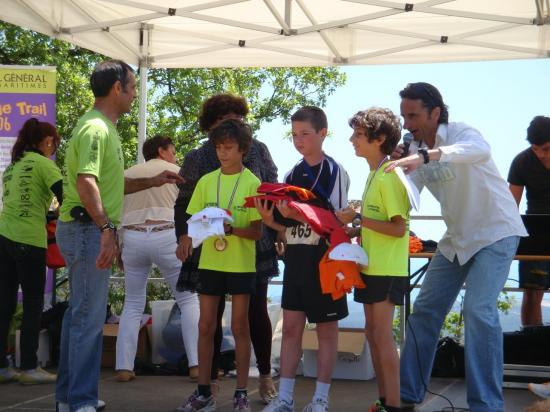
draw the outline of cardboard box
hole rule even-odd
[[[118,334],[119,324],[105,324],[103,328],[103,346],[101,366],[105,368],[115,368],[116,360],[116,341]],[[137,348],[136,356],[145,360],[150,360],[150,345],[146,325],[144,325],[139,329]]]
[[[337,359],[332,379],[371,380],[375,375],[369,348],[364,332],[363,328],[340,328],[338,339],[338,352]],[[303,375],[307,377],[317,377],[317,355],[318,347],[317,333],[315,329],[305,329],[302,340],[303,356]]]

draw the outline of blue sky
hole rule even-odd
[[[528,146],[525,139],[527,126],[533,117],[540,114],[550,116],[550,59],[532,59],[528,60],[459,63],[376,66],[352,66],[341,69],[348,74],[347,83],[328,99],[325,109],[328,117],[331,135],[325,142],[325,151],[344,165],[351,177],[350,199],[360,199],[368,171],[367,161],[356,157],[348,140],[351,131],[346,121],[357,111],[374,106],[386,107],[399,114],[399,91],[409,82],[425,81],[434,84],[441,92],[450,112],[450,121],[463,121],[478,129],[491,145],[493,157],[503,177],[507,176],[509,166],[514,156]],[[300,158],[289,140],[283,139],[290,127],[280,122],[273,122],[263,127],[256,136],[268,145],[279,170],[280,179]],[[412,227],[423,237],[437,239],[442,235],[443,225],[413,222]],[[420,215],[440,215],[439,204],[426,192],[422,193]]]

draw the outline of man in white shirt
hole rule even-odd
[[[496,302],[508,276],[510,264],[515,254],[520,236],[527,236],[516,205],[504,179],[500,175],[491,157],[490,147],[477,130],[463,123],[449,123],[447,110],[440,93],[433,85],[426,83],[410,83],[401,92],[401,114],[404,120],[404,127],[415,137],[409,148],[412,154],[392,162],[388,169],[400,166],[408,172],[420,191],[426,186],[441,205],[441,212],[447,228],[427,271],[426,277],[407,323],[405,347],[401,355],[401,395],[403,406],[411,408],[423,401],[431,372],[440,331],[444,320],[464,284],[465,360],[468,404],[471,412],[498,412],[504,409],[502,393],[503,355],[502,333]],[[402,153],[401,147],[393,156],[398,158]]]
[[[176,243],[174,219],[174,203],[179,191],[176,185],[164,185],[125,195],[120,232],[122,260],[125,274],[125,299],[116,346],[116,360],[117,380],[123,382],[134,379],[134,360],[136,353],[139,328],[146,301],[146,288],[148,275],[153,264],[157,266],[170,287],[181,312],[181,331],[190,370],[190,378],[196,379],[198,372],[198,357],[197,353],[199,304],[197,294],[189,292],[177,292],[176,285],[182,264],[174,254]],[[134,166],[125,171],[125,178],[140,178],[158,175],[161,171],[168,170],[177,174],[180,168],[176,164],[175,148],[171,139],[163,136],[156,136],[144,142],[143,153],[146,162]]]

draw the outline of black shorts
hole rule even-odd
[[[322,294],[318,267],[318,263],[302,267],[301,270],[293,271],[289,271],[285,268],[281,306],[284,309],[305,312],[308,322],[313,323],[320,323],[333,321],[337,321],[344,318],[348,315],[348,310],[346,296],[334,301],[330,294]]]
[[[255,286],[256,277],[256,273],[243,273],[225,272],[202,269],[199,269],[199,283],[197,286],[197,291],[201,294],[215,296],[224,296],[227,294],[233,295],[246,294],[250,295],[255,293],[256,284]]]
[[[409,285],[409,280],[407,276],[386,276],[366,275],[361,272],[361,277],[367,288],[360,289],[358,288],[354,289],[354,300],[359,303],[368,304],[376,303],[385,301],[387,299],[396,305],[404,305],[404,297]]]
[[[519,261],[519,288],[529,289],[544,290],[550,288],[550,261]]]

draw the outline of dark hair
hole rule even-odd
[[[324,111],[320,108],[313,106],[304,106],[296,111],[291,117],[291,122],[296,121],[309,122],[314,128],[318,132],[324,128],[328,128],[328,123],[326,115]]]
[[[19,131],[17,139],[11,151],[11,161],[14,163],[21,159],[25,151],[38,151],[38,146],[47,136],[53,136],[56,149],[61,141],[55,127],[51,124],[46,122],[41,122],[35,118],[29,118],[24,124],[20,131]]]
[[[208,132],[215,123],[223,116],[233,113],[244,118],[249,112],[247,101],[244,97],[226,93],[221,93],[213,96],[207,99],[202,105],[199,117],[199,126],[201,131]]]
[[[237,142],[240,150],[243,154],[243,156],[247,154],[252,143],[252,130],[249,125],[241,121],[233,119],[226,119],[209,132],[209,138],[213,145],[215,146],[229,140]]]
[[[527,140],[530,144],[537,145],[543,145],[550,141],[550,117],[541,116],[537,116],[532,119],[527,130]]]
[[[353,128],[361,128],[365,129],[367,138],[369,142],[385,137],[385,139],[380,148],[383,153],[387,155],[391,154],[397,145],[401,137],[401,126],[399,118],[389,109],[373,107],[367,110],[357,112],[353,117],[349,119],[349,125]]]
[[[169,137],[159,135],[155,135],[155,136],[145,141],[142,148],[142,152],[145,160],[146,161],[159,157],[159,149],[161,148],[166,150],[169,146],[174,146],[173,140]]]
[[[129,73],[134,73],[134,70],[126,63],[120,60],[109,60],[97,64],[90,78],[90,83],[93,94],[96,98],[107,96],[116,81],[120,81],[123,90],[126,90],[129,80]]]
[[[437,107],[439,107],[441,111],[438,122],[440,124],[447,124],[449,115],[448,112],[448,107],[443,101],[443,99],[438,89],[434,86],[428,83],[422,82],[418,82],[416,83],[409,83],[399,94],[401,98],[405,98],[413,100],[421,100],[424,107],[426,107],[430,113]]]

